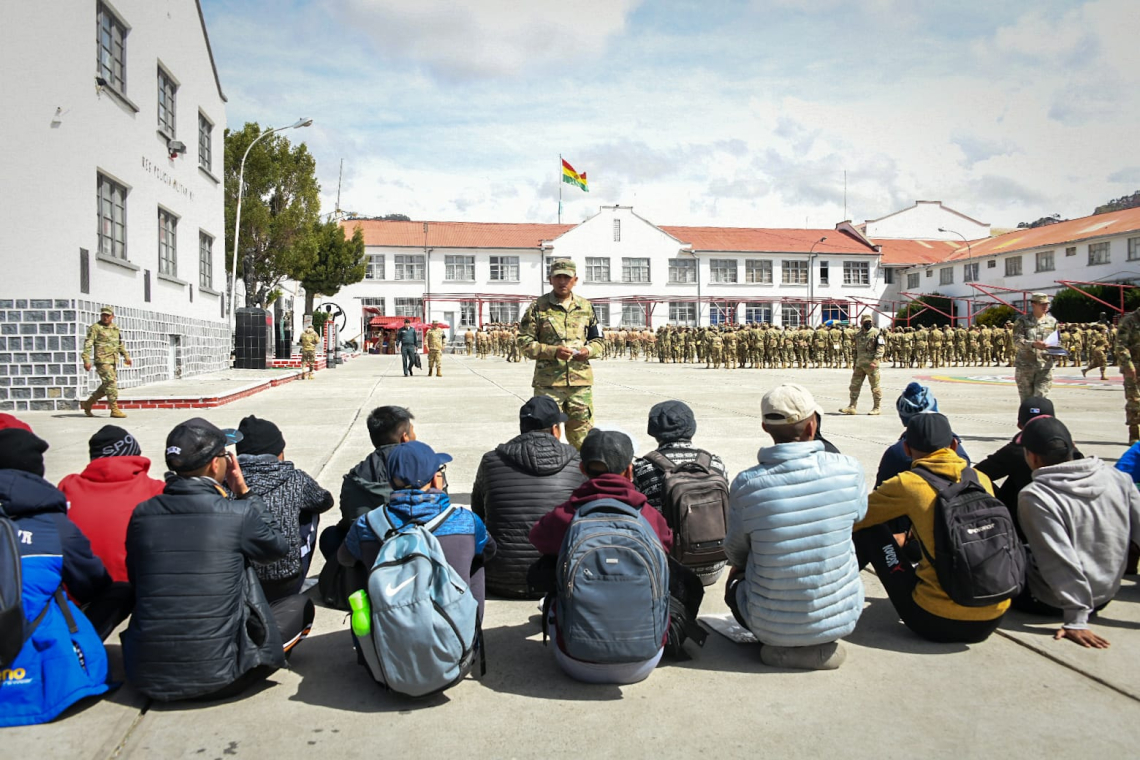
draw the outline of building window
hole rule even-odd
[[[125,94],[126,88],[125,63],[125,41],[127,30],[124,24],[100,2],[97,7],[97,73],[111,88]]]
[[[176,135],[176,96],[177,86],[170,75],[160,67],[157,72],[158,108],[157,112],[158,118],[158,129],[164,133],[172,141]]]
[[[996,268],[997,263],[997,259],[992,259],[987,261],[987,268],[990,269]]]
[[[746,322],[755,324],[770,323],[772,318],[772,304],[756,302],[745,303],[745,318]]]
[[[198,124],[198,140],[199,166],[208,171],[211,169],[212,156],[212,134],[213,124],[201,113],[199,113]]]
[[[544,262],[545,280],[549,281],[554,260],[556,260],[552,257],[544,256]]]
[[[1054,251],[1045,251],[1036,253],[1036,272],[1045,272],[1054,271]]]
[[[423,314],[423,302],[422,298],[398,297],[394,299],[395,316],[402,317],[421,317]]]
[[[125,208],[127,193],[126,188],[103,175],[97,174],[97,195],[99,224],[98,231],[99,254],[123,260],[127,258],[125,231],[126,219]]]
[[[829,262],[825,261],[820,261],[819,272],[820,274],[819,279],[820,285],[825,286],[829,285]]]
[[[421,254],[415,255],[395,255],[395,280],[422,281],[425,279],[425,257]]]
[[[519,304],[515,302],[496,302],[489,302],[489,313],[491,322],[508,324],[517,322],[519,318]]]
[[[1009,277],[1014,276],[1018,276],[1022,274],[1022,256],[1013,256],[1005,259],[1005,276]]]
[[[737,283],[737,261],[734,259],[710,259],[710,273],[711,281],[715,283]]]
[[[771,260],[765,260],[748,259],[745,261],[746,275],[745,282],[755,284],[765,284],[769,285],[773,283],[773,265]]]
[[[622,307],[622,314],[621,327],[630,327],[643,328],[646,324],[646,311],[647,305],[641,302],[623,302]]]
[[[384,254],[369,254],[367,258],[367,267],[365,279],[376,280],[385,280],[384,265]]]
[[[476,325],[476,305],[474,301],[460,301],[460,318],[459,322],[460,326],[470,327]]]
[[[622,258],[622,281],[629,283],[650,283],[650,262],[649,258]]]
[[[716,325],[723,324],[731,324],[736,322],[736,307],[735,303],[712,301],[709,306],[710,312],[709,316],[710,320],[710,324]]]
[[[177,278],[177,217],[163,209],[158,208],[158,228],[159,274]]]
[[[804,323],[803,314],[803,305],[785,305],[781,306],[781,317],[782,325],[786,327],[799,327]]]
[[[953,284],[954,280],[953,274],[954,272],[953,267],[944,267],[939,270],[939,280],[941,285],[946,285]]]
[[[785,260],[781,262],[782,276],[782,283],[794,285],[808,285],[808,262],[795,260]]]
[[[1088,263],[1090,266],[1110,263],[1110,243],[1106,241],[1088,245]]]
[[[380,314],[384,314],[384,307],[385,305],[383,297],[360,297],[361,307],[373,307],[378,309]]]
[[[697,311],[695,302],[690,301],[686,302],[670,302],[669,307],[669,323],[677,325],[695,326]]]
[[[830,322],[845,322],[849,321],[849,310],[847,305],[842,303],[828,303],[821,306],[821,321],[825,323]]]
[[[610,281],[610,261],[608,257],[586,257],[586,282],[591,283],[602,283]]]
[[[1077,246],[1069,246],[1071,247],[1066,247],[1065,252],[1065,257],[1076,256],[1077,254]]]
[[[917,289],[920,285],[920,275],[917,273],[912,273],[907,275],[907,286],[908,290],[912,290]]]
[[[603,304],[592,304],[596,320],[601,328],[608,328],[610,324],[610,305],[605,303]]]
[[[979,264],[976,262],[964,264],[963,267],[963,281],[968,283],[977,281],[979,276]]]
[[[669,261],[668,272],[669,283],[696,283],[696,260],[685,258],[674,258]]]
[[[1129,261],[1133,261],[1140,260],[1140,237],[1128,238],[1127,259]]]
[[[926,277],[928,277],[928,278],[933,276],[933,270],[928,268],[929,269],[925,270]]]
[[[212,249],[214,238],[204,232],[200,231],[199,252],[200,276],[199,286],[203,289],[213,290],[213,260]]]
[[[462,255],[445,255],[445,281],[464,281],[473,282],[475,279],[475,260],[474,256]]]
[[[880,270],[882,273],[884,284],[894,284],[895,276],[895,271],[893,268],[885,267],[881,267]]]
[[[844,261],[843,268],[844,285],[870,285],[870,262],[862,261]]]
[[[613,238],[614,242],[621,242],[621,219],[613,219]]]
[[[490,256],[490,280],[494,281],[513,282],[519,282],[519,256]]]

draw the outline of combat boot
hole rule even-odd
[[[121,411],[118,407],[116,402],[110,402],[110,418],[116,418],[120,419],[128,417],[127,415]]]
[[[1083,369],[1081,370],[1082,374],[1082,377],[1087,377],[1087,375],[1088,369]]]
[[[878,416],[881,414],[881,410],[880,406],[876,404],[868,414],[871,416]]]
[[[93,396],[82,402],[79,404],[87,417],[92,417],[96,416],[93,414],[92,407],[96,399]]]
[[[846,415],[855,415],[856,413],[857,399],[851,399],[848,406],[839,410],[840,413]]]

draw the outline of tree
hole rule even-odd
[[[988,308],[978,313],[975,318],[975,324],[987,327],[1004,326],[1007,321],[1015,321],[1019,315],[1016,309],[1010,306],[1003,304],[999,304]]]
[[[951,324],[951,319],[938,311],[953,314],[953,301],[949,298],[937,293],[921,295],[914,301],[907,304],[898,311],[895,318],[895,326],[944,326]]]
[[[293,272],[292,276],[305,287],[305,314],[312,314],[315,295],[334,296],[342,287],[361,281],[367,273],[367,263],[364,253],[365,246],[363,232],[360,226],[356,226],[351,238],[346,238],[345,229],[337,222],[332,220],[316,226],[314,235],[317,245],[315,260],[303,270]]]
[[[245,165],[238,258],[238,273],[245,285],[245,306],[268,306],[268,296],[291,273],[305,270],[316,263],[317,247],[314,232],[319,216],[319,187],[315,175],[315,161],[304,144],[293,145],[279,133],[259,141],[249,153]],[[227,272],[232,271],[233,234],[237,205],[239,172],[242,156],[263,131],[257,123],[248,123],[239,131],[226,130],[225,139],[225,199]]]
[[[1082,286],[1081,290],[1066,288],[1061,290],[1054,296],[1050,311],[1059,322],[1068,323],[1086,323],[1099,321],[1102,312],[1111,318],[1116,311],[1089,297],[1086,293],[1112,304],[1120,304],[1120,288],[1092,285],[1094,286]],[[1140,288],[1125,289],[1124,306],[1126,311],[1135,310],[1140,304]]]
[[[1061,219],[1060,214],[1056,213],[1050,216],[1042,217],[1032,222],[1022,222],[1017,225],[1017,229],[1031,229],[1050,225],[1062,222],[1067,220]]]
[[[404,214],[393,213],[391,214],[387,214],[380,217],[379,216],[379,220],[386,221],[404,221],[406,222],[411,221],[410,217]]]
[[[1140,207],[1140,189],[1131,194],[1110,201],[1098,207],[1094,210],[1093,215],[1096,215],[1133,208]]]

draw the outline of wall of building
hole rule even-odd
[[[972,219],[945,207],[939,201],[917,201],[916,205],[877,220],[870,220],[866,222],[865,234],[872,239],[960,240],[959,235],[949,232],[939,232],[940,227],[960,233],[968,240],[974,240],[990,237],[990,225]]]

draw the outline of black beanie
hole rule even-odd
[[[696,424],[694,415],[690,407],[682,401],[672,400],[658,403],[652,407],[649,413],[647,433],[659,443],[665,443],[691,440],[696,431]]]
[[[142,452],[138,443],[129,432],[122,428],[114,425],[105,425],[89,439],[89,454],[91,460],[108,457],[131,456],[140,456]]]
[[[259,419],[255,416],[251,415],[241,420],[238,430],[245,437],[235,445],[237,454],[257,455],[268,454],[276,456],[281,454],[285,447],[285,441],[279,428],[273,423],[267,420]]]
[[[28,472],[43,477],[45,471],[43,453],[49,448],[49,444],[28,431],[17,428],[0,429],[0,469],[10,469]]]

